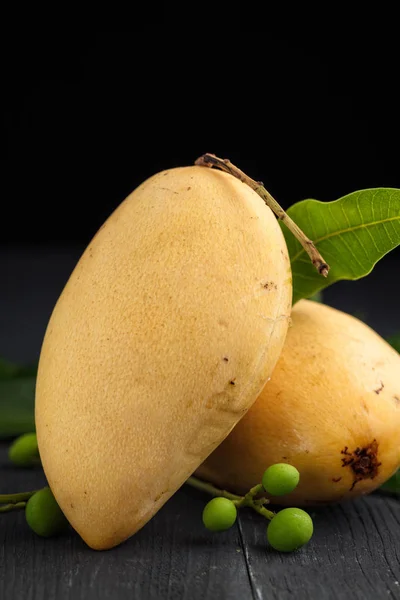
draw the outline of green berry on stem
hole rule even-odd
[[[202,517],[204,526],[211,531],[223,531],[232,527],[236,520],[237,516],[237,510],[235,504],[229,499],[222,497],[216,497],[209,501],[206,505],[203,511]]]
[[[62,533],[68,526],[68,522],[57,503],[49,487],[45,487],[34,494],[28,501],[26,505],[25,514],[26,520],[31,529],[38,535],[44,537],[50,537]]]
[[[288,494],[294,490],[299,483],[300,475],[298,470],[292,465],[285,463],[277,463],[270,466],[264,473],[262,479],[262,484],[265,490],[270,494],[274,496],[282,496]]]
[[[9,460],[16,466],[21,467],[29,467],[40,464],[40,458],[39,453],[36,433],[26,433],[15,439],[10,445],[8,453]]]
[[[267,528],[267,535],[268,541],[273,548],[279,551],[286,552],[291,552],[303,546],[311,539],[313,532],[313,523],[311,518],[308,513],[298,508],[285,508],[276,514],[270,522]]]

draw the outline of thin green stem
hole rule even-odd
[[[261,503],[269,502],[267,499],[255,499],[255,497],[259,492],[264,491],[263,485],[259,484],[250,489],[248,493],[244,496],[240,496],[218,488],[212,484],[199,479],[191,475],[185,483],[194,488],[207,493],[214,497],[223,497],[232,500],[237,508],[246,507],[251,508],[266,518],[270,520],[275,516],[275,513],[265,508]]]
[[[255,498],[254,501],[255,504],[261,506],[265,504],[269,504],[270,500],[265,497],[261,497],[259,498]]]
[[[266,498],[262,498],[258,499],[255,497],[261,492],[265,492],[264,488],[262,484],[258,484],[250,489],[243,498],[241,502],[237,504],[237,507],[247,506],[250,507],[257,512],[265,517],[270,520],[276,515],[274,513],[266,508],[262,505],[269,502]]]
[[[15,504],[21,502],[27,501],[32,496],[39,490],[35,490],[33,491],[25,492],[10,494],[6,494],[0,495],[0,505],[5,504]]]
[[[251,508],[269,520],[272,520],[276,513],[265,508],[265,507],[255,503],[251,504]]]
[[[8,504],[0,505],[0,513],[5,513],[10,512],[16,510],[20,510],[25,509],[27,503],[25,502],[19,502],[15,503],[12,503]]]
[[[256,495],[260,493],[262,491],[264,491],[262,484],[257,484],[257,485],[250,489],[245,495],[238,506],[245,506],[250,504],[251,506],[254,502],[254,499]]]
[[[222,490],[212,485],[211,483],[203,481],[191,475],[185,483],[201,491],[203,491],[214,497],[223,497],[231,500],[235,502],[242,501],[243,497],[236,495],[224,490]]]

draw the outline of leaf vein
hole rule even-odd
[[[382,225],[389,222],[396,221],[400,221],[400,215],[395,217],[391,217],[382,220],[365,223],[352,227],[345,229],[340,232],[334,231],[336,232],[329,233],[317,239],[313,240],[314,244],[318,244],[328,239],[361,229],[369,228],[375,226]],[[296,261],[305,251],[302,247],[301,249],[291,260],[292,263]]]

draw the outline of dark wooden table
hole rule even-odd
[[[22,513],[12,513],[0,516],[0,600],[94,599],[179,600],[284,600],[288,599],[309,600],[376,600],[400,597],[400,499],[379,494],[340,505],[310,511],[314,519],[315,533],[310,543],[298,552],[286,555],[269,550],[266,543],[266,523],[262,517],[248,510],[242,510],[236,525],[224,534],[211,534],[202,527],[201,510],[209,498],[185,485],[142,530],[124,544],[110,551],[98,552],[89,549],[73,530],[59,538],[41,539],[28,529]],[[37,361],[46,324],[53,306],[83,248],[0,249],[1,284],[0,289],[0,356],[24,362]],[[398,278],[392,276],[393,269],[399,269],[395,257],[387,257],[369,277],[358,282],[336,284],[326,293],[325,302],[361,316],[383,336],[400,329]],[[0,493],[23,491],[46,485],[42,469],[15,469],[7,462],[7,443],[0,445]]]

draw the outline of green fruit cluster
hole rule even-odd
[[[282,552],[290,552],[298,549],[305,545],[311,538],[313,534],[313,523],[309,514],[300,508],[286,508],[274,514],[267,528],[267,538],[270,545],[275,549]],[[242,500],[233,500],[223,497],[215,497],[206,504],[202,517],[204,526],[209,530],[215,532],[225,531],[233,526],[237,517],[237,506],[249,506],[253,500],[249,498],[244,504]],[[269,467],[264,473],[262,479],[262,486],[253,487],[255,495],[259,487],[273,496],[282,496],[290,493],[297,487],[300,477],[298,470],[292,465],[284,463],[277,463]]]

